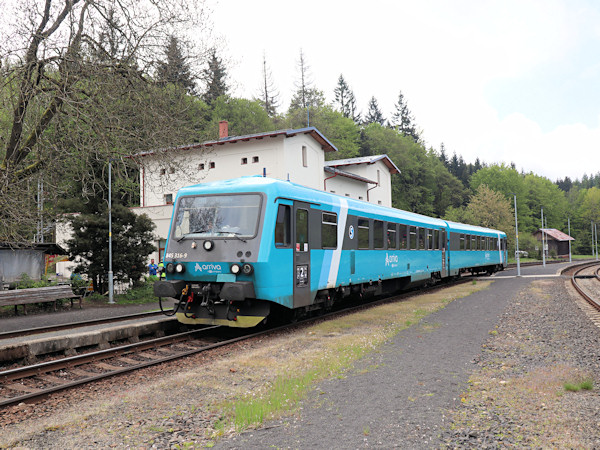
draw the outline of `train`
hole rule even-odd
[[[507,237],[502,231],[443,220],[366,202],[306,187],[292,182],[257,176],[252,176],[184,187],[177,193],[163,260],[166,276],[155,282],[154,293],[160,300],[171,299],[178,321],[185,324],[220,325],[231,327],[250,328],[266,322],[268,318],[298,318],[324,310],[349,297],[358,298],[390,294],[418,284],[433,283],[468,272],[492,274],[507,267]]]

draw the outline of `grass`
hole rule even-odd
[[[563,388],[564,386],[565,391],[575,392],[579,392],[581,390],[592,390],[593,388],[593,382],[590,378],[579,383],[574,383],[568,382],[564,383]]]

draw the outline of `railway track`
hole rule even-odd
[[[51,394],[87,384],[103,379],[120,375],[231,344],[248,339],[289,328],[345,314],[386,303],[400,300],[416,294],[413,290],[398,295],[352,306],[295,322],[233,337],[227,336],[227,333],[240,333],[240,330],[216,326],[199,329],[112,348],[8,370],[0,372],[0,408],[21,403],[31,403],[43,399]],[[448,286],[444,284],[423,289],[419,292],[425,293]],[[465,283],[471,281],[471,277],[466,277],[454,283]],[[220,331],[226,335],[219,337]]]
[[[572,283],[574,287],[585,300],[594,308],[598,311],[600,311],[600,263],[596,262],[592,262],[581,266],[574,271],[571,278]]]

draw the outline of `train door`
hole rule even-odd
[[[310,258],[309,235],[309,205],[305,203],[295,202],[294,207],[294,283],[294,307],[299,307],[311,304],[310,277]]]
[[[447,230],[444,229],[440,230],[441,240],[442,267],[441,273],[441,277],[444,278],[448,276],[448,268],[447,249],[448,245],[447,244],[447,238],[446,231]]]

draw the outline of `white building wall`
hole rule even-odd
[[[337,194],[343,196],[349,197],[354,199],[366,201],[367,197],[367,184],[361,181],[356,180],[338,175],[328,179],[324,182],[326,187],[326,192]],[[324,174],[326,178],[332,176],[333,174],[325,172]]]
[[[323,169],[325,159],[324,152],[319,144],[307,135],[300,134],[284,140],[284,150],[281,156],[285,173],[283,177],[275,177],[286,180],[289,173],[289,180],[302,185],[316,189],[323,189],[323,182],[324,178]]]
[[[380,160],[372,164],[357,164],[344,166],[340,166],[339,169],[361,176],[370,180],[378,182],[378,186],[376,187],[372,184],[368,186],[373,189],[369,190],[368,196],[368,201],[375,204],[380,204],[384,206],[391,207],[392,205],[391,190],[391,174],[388,168],[383,161]],[[366,194],[364,200],[367,200]]]

